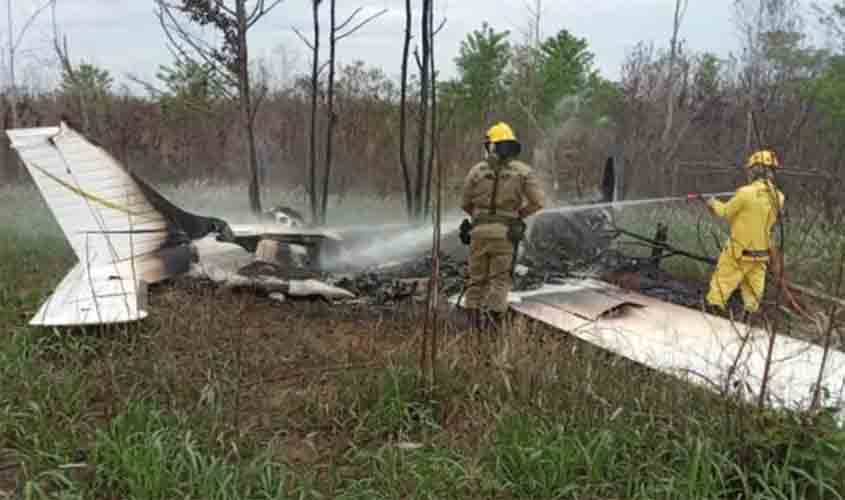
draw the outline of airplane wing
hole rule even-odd
[[[66,237],[79,262],[62,281],[30,323],[38,325],[68,325],[133,321],[147,316],[138,299],[144,284],[158,281],[176,273],[188,271],[190,264],[190,247],[180,243],[183,234],[173,220],[152,204],[135,178],[107,153],[62,123],[59,127],[6,130],[12,146],[16,150]]]
[[[782,334],[776,334],[774,342],[767,331],[636,293],[596,280],[571,280],[559,285],[547,285],[537,290],[511,293],[510,307],[523,314],[613,353],[656,370],[719,392],[727,389],[731,392],[740,386],[741,396],[754,403],[764,389],[767,404],[777,407],[807,408],[811,406],[817,385],[821,385],[820,402],[822,407],[841,408],[845,402],[845,353],[834,348],[827,352],[820,346]],[[838,418],[845,421],[845,415],[839,414]]]

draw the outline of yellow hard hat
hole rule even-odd
[[[774,152],[770,150],[760,150],[753,153],[748,159],[746,164],[746,168],[750,168],[756,165],[760,165],[772,168],[776,168],[779,167],[779,163]]]
[[[505,141],[516,141],[515,134],[509,125],[503,122],[499,122],[487,130],[487,141],[494,144]]]

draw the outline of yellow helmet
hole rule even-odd
[[[487,141],[493,144],[505,141],[516,141],[515,134],[509,125],[503,122],[498,122],[488,130],[486,135]]]
[[[757,165],[765,166],[771,168],[775,168],[779,167],[779,163],[774,152],[770,150],[760,150],[753,153],[748,159],[746,164],[746,168],[750,168]]]

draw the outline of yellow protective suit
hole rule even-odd
[[[710,305],[724,308],[733,292],[739,287],[741,292],[745,309],[749,312],[757,312],[764,292],[772,230],[784,205],[785,197],[770,181],[760,179],[738,189],[733,198],[725,203],[715,200],[708,201],[708,205],[715,214],[727,220],[730,225],[730,239],[725,244],[718,261],[716,269],[711,279],[710,286],[706,299]]]

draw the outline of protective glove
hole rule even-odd
[[[688,194],[687,195],[687,200],[690,201],[696,200],[699,201],[704,201],[703,197],[698,193],[690,193]]]
[[[468,219],[464,219],[460,225],[459,230],[459,235],[461,242],[465,245],[469,245],[471,242],[472,222]]]

